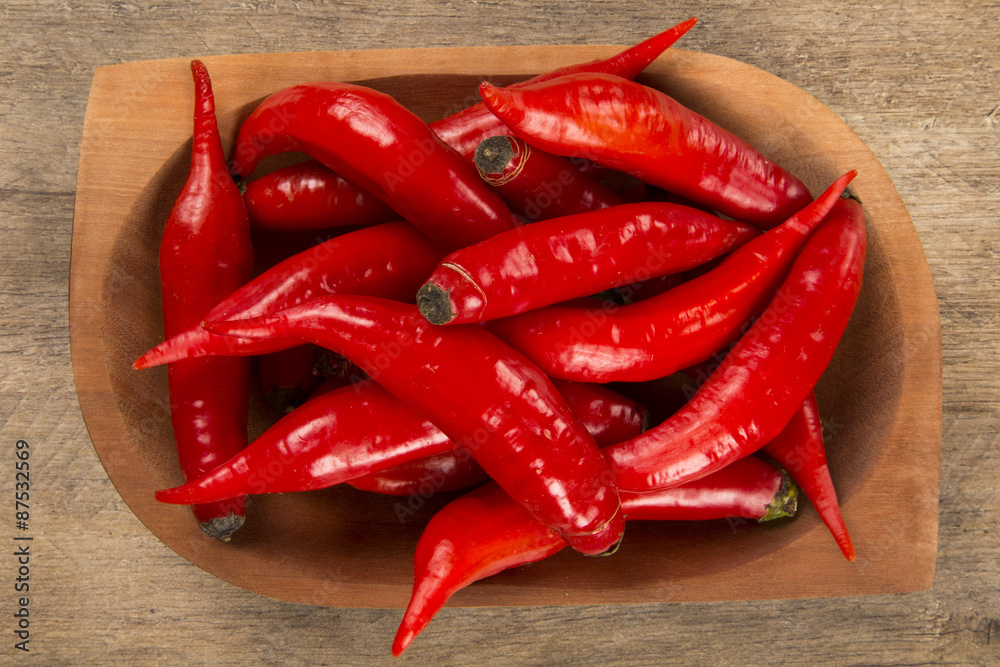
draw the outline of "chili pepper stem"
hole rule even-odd
[[[200,523],[201,530],[208,535],[224,542],[229,542],[233,533],[241,527],[245,520],[245,516],[233,512],[226,516],[213,518],[206,522]]]
[[[483,174],[501,174],[514,156],[514,151],[506,136],[487,137],[477,148],[474,157],[474,161]]]
[[[452,310],[449,296],[450,292],[432,283],[426,283],[417,291],[416,302],[420,313],[432,324],[441,325],[446,324],[454,318],[455,314]]]
[[[775,497],[767,506],[766,512],[757,522],[764,522],[783,517],[791,517],[795,515],[797,508],[799,491],[797,486],[787,472],[782,469],[782,485]]]

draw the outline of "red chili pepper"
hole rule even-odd
[[[457,324],[491,320],[628,284],[644,278],[684,271],[738,247],[758,235],[757,229],[747,224],[724,220],[697,210],[668,203],[631,204],[538,222],[448,254],[416,295],[421,313],[435,324]]]
[[[824,222],[813,232],[796,259],[789,274],[766,309],[684,407],[660,425],[635,438],[604,450],[620,489],[647,491],[681,484],[712,472],[732,461],[755,451],[780,433],[816,383],[829,362],[847,324],[861,286],[866,243],[864,217],[858,201],[840,198]]]
[[[591,436],[573,416],[550,380],[526,359],[480,327],[438,327],[427,322],[414,306],[371,297],[329,296],[264,317],[235,322],[206,322],[204,326],[215,332],[254,338],[300,338],[343,354],[396,397],[421,412],[453,440],[469,451],[486,472],[534,515],[554,528],[575,549],[589,555],[604,553],[618,545],[623,529],[620,505],[605,464]]]
[[[475,151],[474,162],[482,179],[498,191],[512,209],[530,221],[536,221],[597,210],[624,203],[623,199],[597,181],[579,172],[565,159],[534,149],[521,139],[509,136],[494,136],[484,140]]]
[[[238,495],[306,491],[324,488],[411,463],[410,470],[418,469],[423,458],[449,455],[465,468],[464,461],[470,456],[419,412],[408,407],[377,384],[367,381],[350,386],[338,386],[336,382],[325,384],[302,406],[276,423],[244,450],[202,477],[179,487],[158,492],[156,497],[163,502],[189,504]],[[635,402],[601,386],[561,381],[554,384],[573,414],[602,447],[639,435],[647,425],[645,409]],[[433,463],[439,468],[446,463],[438,460]]]
[[[848,561],[855,561],[855,551],[848,531],[842,516],[833,482],[829,470],[823,438],[823,430],[815,395],[812,391],[779,435],[763,447],[762,451],[787,470],[816,509],[820,517],[831,533]]]
[[[203,319],[234,319],[255,317],[332,293],[349,293],[410,301],[422,282],[437,264],[444,252],[407,223],[399,221],[354,231],[324,242],[281,263],[216,302],[215,306]],[[291,345],[284,341],[251,341],[213,334],[202,328],[198,319],[186,330],[170,338],[144,354],[134,364],[134,369],[148,368],[182,359],[211,355],[255,355],[285,349]]]
[[[392,645],[392,654],[399,657],[454,593],[474,582],[508,569],[544,559],[562,550],[566,543],[549,528],[532,517],[496,485],[489,483],[445,505],[428,523],[417,545],[414,558],[415,579],[412,596]],[[796,490],[780,470],[755,457],[747,457],[712,475],[680,487],[652,493],[621,493],[627,520],[700,520],[739,517],[764,521],[795,514]]]
[[[164,328],[167,337],[196,326],[218,301],[249,278],[253,262],[247,215],[237,186],[229,176],[218,129],[210,77],[205,65],[196,59],[190,63],[195,87],[194,129],[190,173],[166,223],[159,252]],[[195,479],[246,447],[249,376],[248,359],[217,358],[170,363],[168,377],[171,417],[181,468],[186,479]],[[241,497],[193,507],[194,513],[205,533],[226,541],[244,523],[245,499]]]
[[[630,79],[634,78],[696,24],[696,18],[692,18],[633,46],[608,59],[573,65],[549,72],[510,86],[516,88],[577,72],[606,72]],[[481,141],[487,137],[511,132],[480,102],[462,111],[430,124],[438,136],[470,161]]]
[[[317,161],[310,160],[285,167],[248,182],[243,194],[252,226],[284,231],[316,230],[342,226],[377,224],[399,219],[399,215],[377,197],[357,187]]]
[[[627,306],[594,309],[554,306],[491,322],[489,328],[551,376],[588,382],[641,381],[664,377],[710,357],[740,336],[749,320],[765,307],[809,234],[822,220],[856,172],[850,172],[836,181],[820,197],[782,225],[754,239],[730,254],[716,269],[684,283],[664,293]]]
[[[485,481],[488,477],[469,455],[457,447],[453,450],[388,468],[348,482],[353,486],[363,490],[395,495],[426,495],[428,491],[450,491],[469,487]],[[649,415],[644,406],[601,385],[568,382],[557,380],[553,382],[565,399],[574,415],[593,437],[600,448],[634,437],[649,427]]]
[[[347,179],[380,198],[430,238],[451,249],[467,246],[515,226],[516,219],[498,195],[480,180],[473,166],[438,137],[422,120],[390,96],[360,85],[326,82],[299,85],[276,92],[263,101],[243,124],[238,135],[232,171],[243,178],[249,176],[263,157],[287,151],[304,152]]]
[[[326,488],[392,465],[451,450],[454,446],[428,419],[370,381],[333,390],[314,397],[276,423],[245,450],[202,476],[181,486],[157,492],[156,498],[165,503],[188,504],[235,493],[256,494],[304,491]]]
[[[733,218],[767,228],[781,223],[810,202],[809,191],[798,179],[756,151],[752,146],[656,90],[614,75],[585,73],[561,77],[518,89],[501,89],[484,82],[479,89],[485,104],[513,133],[537,148],[558,155],[582,156],[702,204]]]

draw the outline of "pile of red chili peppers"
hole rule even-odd
[[[242,524],[247,495],[311,490],[346,483],[367,491],[406,495],[428,487],[457,495],[430,520],[415,548],[415,584],[392,651],[401,654],[453,593],[479,579],[571,548],[588,556],[609,556],[619,548],[627,521],[702,520],[743,517],[764,521],[794,514],[799,490],[812,502],[848,561],[855,556],[828,470],[814,386],[829,363],[858,298],[864,266],[865,224],[861,204],[845,193],[856,172],[845,173],[815,199],[799,179],[735,136],[659,91],[631,80],[694,25],[693,18],[607,60],[566,67],[502,89],[483,82],[482,103],[429,125],[388,95],[352,83],[307,83],[273,93],[243,122],[228,165],[223,156],[207,69],[195,60],[196,108],[191,175],[166,224],[160,258],[166,340],[135,361],[136,369],[169,364],[171,413],[185,484],[156,493],[162,502],[192,505],[205,532],[225,540]],[[246,425],[251,363],[287,414],[249,445]],[[251,232],[275,234],[326,233],[330,240],[278,257],[252,274]],[[673,375],[691,388],[669,411],[670,396],[644,406],[651,384]],[[272,171],[262,159],[294,151],[309,159]]]

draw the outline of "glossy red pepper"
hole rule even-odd
[[[661,294],[626,306],[595,309],[554,306],[491,322],[489,329],[527,356],[550,376],[589,382],[642,381],[664,377],[706,359],[739,337],[751,318],[765,307],[810,233],[822,220],[856,172],[850,172],[836,181],[820,197],[782,225],[746,243],[723,260],[717,268]]]
[[[436,325],[488,321],[657,276],[684,271],[732,250],[759,235],[751,225],[724,220],[697,210],[668,203],[636,203],[538,222],[448,254],[416,295],[421,313]]]
[[[264,100],[241,126],[231,167],[235,175],[248,177],[263,157],[287,151],[304,152],[347,179],[381,199],[431,239],[448,248],[460,248],[514,227],[517,220],[497,193],[484,184],[468,161],[445,144],[422,120],[390,96],[367,87],[344,83],[325,82],[299,85],[276,92]]]
[[[332,293],[348,293],[377,296],[399,300],[410,300],[444,254],[442,250],[407,223],[399,221],[357,230],[322,243],[281,263],[217,301],[213,308],[202,319],[231,319],[255,317]],[[172,337],[141,356],[134,364],[136,369],[147,368],[181,359],[212,355],[255,355],[289,348],[288,342],[245,340],[212,334],[201,327],[199,318],[186,330]]]
[[[531,222],[607,208],[624,203],[623,199],[597,181],[575,169],[567,160],[532,148],[523,140],[510,136],[494,136],[484,140],[475,151],[474,163],[482,179],[499,192],[512,210]]]
[[[836,541],[847,561],[855,561],[855,551],[847,528],[842,516],[837,496],[827,463],[826,451],[823,439],[823,430],[815,395],[811,391],[800,408],[779,435],[763,447],[762,452],[771,457],[789,473],[812,504]]]
[[[866,244],[865,225],[861,205],[853,199],[841,198],[804,245],[784,282],[765,310],[683,408],[661,424],[639,436],[604,450],[619,488],[637,491],[647,491],[679,485],[710,473],[757,450],[780,433],[798,409],[827,366],[847,324],[861,287]]]
[[[767,228],[778,225],[811,201],[809,191],[797,178],[760,154],[752,146],[658,91],[615,75],[584,73],[561,77],[517,89],[501,89],[484,82],[479,90],[486,106],[518,136],[537,148],[554,154],[585,157],[702,204],[732,218]]]
[[[473,469],[466,463],[470,456],[419,412],[408,407],[371,380],[349,386],[325,383],[308,402],[276,423],[244,450],[205,475],[182,486],[158,492],[157,498],[163,502],[189,504],[237,495],[306,491],[328,487],[385,471],[385,478],[402,475],[407,471],[388,471],[395,466],[404,466],[416,476],[427,457],[436,457],[430,464],[437,474],[450,464],[457,473]],[[647,424],[645,410],[635,402],[601,386],[560,381],[554,384],[573,414],[602,447],[639,435]]]
[[[319,230],[333,227],[375,224],[399,219],[399,214],[373,194],[364,191],[315,160],[309,160],[281,168],[247,183],[243,195],[251,223],[257,227],[285,231]]]
[[[565,542],[545,525],[534,519],[495,484],[489,483],[447,504],[428,523],[417,545],[414,558],[415,577],[412,596],[392,645],[392,654],[399,657],[454,593],[474,582],[508,569],[547,558],[565,548]],[[621,493],[627,520],[701,520],[739,517],[763,521],[794,514],[796,491],[779,469],[755,457],[747,457],[712,475],[681,487],[653,493]]]
[[[780,433],[763,447],[760,451],[787,471],[815,508],[848,561],[855,561],[855,551],[840,509],[835,488],[827,464],[822,425],[814,391],[810,392],[799,409]],[[677,405],[672,411],[667,405],[667,415],[671,414],[694,396],[698,388],[719,366],[718,360],[712,360],[657,382],[650,390],[656,397],[667,397],[667,402]],[[640,400],[649,400],[647,392],[633,390],[634,385],[629,385],[629,395]]]
[[[557,69],[521,82],[515,83],[508,87],[515,88],[578,72],[610,73],[629,79],[634,78],[695,25],[697,19],[691,18],[619,53],[611,58],[573,65]],[[509,130],[480,102],[462,111],[430,124],[437,135],[466,158],[472,160],[476,149],[484,138],[501,134],[511,134]]]
[[[159,252],[159,262],[165,335],[170,337],[197,325],[218,301],[249,278],[253,263],[247,215],[238,188],[228,174],[217,124],[209,71],[196,59],[190,63],[195,86],[194,129],[190,173],[166,223]],[[246,447],[249,380],[248,359],[217,358],[175,362],[167,367],[171,417],[180,465],[186,479],[195,479]],[[238,497],[192,508],[204,532],[225,541],[243,524],[246,498]]]
[[[204,326],[215,332],[245,337],[276,338],[300,338],[343,354],[404,403],[421,412],[453,440],[470,452],[483,469],[532,514],[561,534],[573,548],[586,554],[601,554],[616,547],[624,529],[618,497],[605,464],[591,436],[575,418],[550,380],[525,358],[480,327],[437,327],[427,322],[414,306],[371,297],[329,296],[261,318],[234,322],[206,322]]]
[[[489,478],[467,453],[457,449],[382,470],[349,482],[352,486],[364,490],[395,495],[426,495],[427,490],[448,491],[471,487]],[[566,400],[574,415],[593,437],[600,448],[634,437],[649,427],[649,414],[644,406],[601,385],[554,380],[554,384]]]

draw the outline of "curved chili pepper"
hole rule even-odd
[[[326,82],[299,85],[276,92],[262,102],[240,128],[231,169],[237,176],[248,177],[263,157],[287,151],[302,151],[347,179],[380,198],[430,238],[451,249],[467,246],[515,226],[516,219],[498,194],[482,182],[471,164],[442,141],[422,120],[390,96],[366,87],[343,83]]]
[[[405,405],[377,384],[367,380],[351,386],[338,385],[338,377],[323,384],[303,406],[281,419],[241,452],[200,478],[178,487],[158,492],[156,498],[167,503],[191,504],[241,494],[258,494],[315,490],[354,480],[412,462],[411,470],[419,468],[421,459],[450,455],[465,469],[463,461],[470,456],[421,414]],[[634,401],[601,386],[561,381],[553,383],[572,413],[602,447],[639,435],[647,425],[645,409]],[[435,461],[439,469],[448,463]]]
[[[373,382],[368,381],[326,392],[314,397],[276,423],[246,449],[202,476],[181,486],[156,492],[156,498],[164,503],[185,504],[196,503],[208,498],[225,497],[234,493],[257,494],[315,490],[329,487],[392,465],[452,450],[455,445],[423,415],[407,406]]]
[[[164,330],[168,337],[197,325],[218,301],[249,278],[253,262],[248,218],[238,188],[228,174],[215,113],[214,97],[208,70],[196,59],[190,63],[195,87],[194,129],[190,173],[166,223],[159,252]],[[171,418],[180,465],[186,479],[195,479],[246,447],[249,376],[248,360],[219,358],[171,363],[167,369]],[[195,506],[193,510],[203,531],[225,541],[242,525],[245,514],[245,497],[219,498],[220,502]]]
[[[553,527],[574,549],[592,555],[605,553],[619,543],[624,528],[616,489],[608,482],[609,472],[591,436],[574,417],[551,381],[528,360],[480,327],[438,327],[427,322],[414,306],[371,297],[329,296],[261,318],[231,322],[206,322],[204,326],[217,333],[256,338],[300,338],[343,354],[398,398],[425,415],[454,441],[469,451],[486,472],[536,517]]]
[[[725,253],[759,235],[751,225],[726,220],[689,208],[667,203],[635,203],[543,221],[499,235],[447,255],[416,295],[421,313],[435,324],[456,324],[492,320],[634,282],[638,279],[684,271]]]
[[[819,411],[814,393],[810,392],[801,406],[780,434],[763,447],[762,452],[770,456],[789,473],[816,509],[820,517],[833,536],[846,559],[853,562],[855,558],[855,551],[847,528],[842,516],[827,462]]]
[[[639,492],[675,486],[696,479],[756,450],[779,434],[814,386],[830,360],[849,319],[861,287],[866,243],[864,218],[860,203],[851,199],[840,199],[822,224],[813,232],[794,262],[791,271],[764,312],[681,410],[658,426],[633,439],[604,450],[618,487]]]
[[[286,260],[219,300],[203,319],[231,319],[255,317],[332,293],[350,293],[411,301],[416,291],[445,253],[406,222],[397,221],[355,231],[334,238]],[[182,359],[212,355],[240,356],[261,354],[291,347],[287,342],[246,340],[213,334],[200,326],[200,319],[186,330],[169,338],[140,357],[133,365],[136,369],[148,368]]]
[[[486,106],[518,136],[537,148],[558,155],[582,156],[702,204],[732,218],[767,228],[778,225],[811,201],[809,191],[797,178],[760,154],[752,146],[659,91],[614,75],[583,73],[561,77],[518,89],[501,89],[484,82],[479,89]]]
[[[316,230],[342,226],[377,224],[398,219],[399,215],[380,199],[356,186],[315,160],[309,160],[278,169],[246,184],[243,195],[252,226],[283,231]]]
[[[391,467],[348,482],[358,489],[394,495],[426,495],[426,490],[449,491],[470,487],[485,481],[488,477],[469,455],[457,448],[453,450]],[[644,406],[601,385],[553,380],[554,384],[565,399],[574,415],[593,437],[599,447],[609,446],[635,436],[644,431],[649,426],[649,414]]]
[[[414,558],[415,577],[412,596],[392,645],[392,654],[399,657],[454,593],[474,582],[508,569],[547,558],[562,550],[566,543],[549,528],[532,517],[494,484],[487,484],[453,501],[437,512],[425,528],[416,547]],[[739,517],[764,521],[795,514],[796,490],[782,471],[755,457],[747,457],[707,477],[673,489],[641,494],[623,492],[621,496],[627,520],[701,520]]]
[[[641,381],[664,377],[708,358],[740,336],[749,320],[765,307],[811,231],[823,220],[854,175],[853,171],[836,180],[819,198],[780,226],[752,240],[730,254],[717,268],[659,295],[626,306],[600,309],[554,306],[491,322],[489,329],[530,358],[550,376],[588,382]]]
[[[509,136],[494,136],[485,139],[475,151],[474,163],[482,179],[498,191],[513,210],[530,221],[536,221],[597,210],[624,203],[623,199],[597,181],[579,172],[565,159],[534,149],[521,139]]]
[[[691,18],[619,53],[611,58],[573,65],[557,69],[522,82],[515,83],[508,87],[516,88],[577,72],[604,72],[633,79],[696,24],[696,18]],[[476,149],[483,139],[498,134],[511,134],[509,130],[481,102],[429,125],[437,135],[466,158],[471,161]]]

